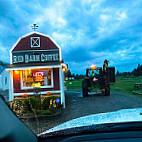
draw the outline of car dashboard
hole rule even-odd
[[[71,136],[63,136],[55,137],[43,138],[39,138],[39,141],[42,142],[47,142],[45,141],[51,142],[49,141],[56,142],[141,142],[142,140],[142,131],[122,131],[120,132],[103,133],[89,134],[83,134]]]

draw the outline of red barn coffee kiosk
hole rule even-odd
[[[48,36],[37,32],[33,32],[20,38],[10,51],[11,61],[10,67],[6,69],[8,70],[10,74],[9,100],[11,101],[16,97],[22,97],[25,92],[28,96],[34,95],[33,94],[35,87],[39,86],[41,94],[45,95],[49,92],[53,95],[60,95],[61,101],[61,105],[62,103],[65,108],[65,104],[64,83],[64,77],[62,69],[62,65],[61,60],[62,62],[61,53],[61,49],[52,38]]]

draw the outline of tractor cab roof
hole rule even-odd
[[[103,68],[101,67],[98,67],[94,68],[87,68],[87,70],[99,70]]]

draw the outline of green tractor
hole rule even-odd
[[[83,81],[82,82],[82,87],[83,97],[87,97],[89,94],[90,92],[90,94],[95,93],[95,94],[97,93],[101,94],[100,93],[105,96],[109,96],[110,94],[110,84],[115,82],[115,67],[108,67],[108,62],[110,61],[106,60],[105,59],[103,66],[103,68],[101,67],[92,66],[91,68],[87,68],[86,71],[86,75]]]

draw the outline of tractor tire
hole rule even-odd
[[[84,80],[82,82],[82,89],[83,97],[87,97],[88,95],[88,93],[87,82],[88,81]]]
[[[105,94],[103,95],[107,96],[110,96],[110,87],[106,87],[108,88],[105,88]]]
[[[88,96],[88,92],[87,89],[83,88],[82,92],[83,90],[83,97],[87,97]]]

